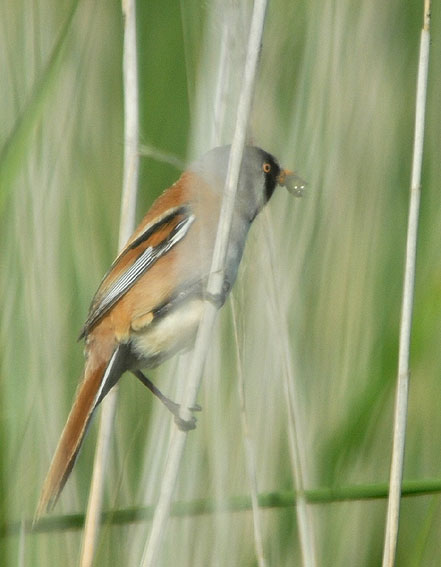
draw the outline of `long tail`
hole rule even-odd
[[[99,361],[92,351],[87,360],[83,379],[78,389],[74,403],[59,441],[42,489],[39,501],[34,518],[34,524],[45,513],[51,510],[54,506],[70,474],[95,409],[114,384],[117,382],[123,371],[122,362],[122,345],[115,347],[108,357],[102,358],[102,352]]]

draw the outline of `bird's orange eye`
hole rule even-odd
[[[271,170],[271,164],[267,162],[263,164],[263,170],[265,173],[269,173]]]

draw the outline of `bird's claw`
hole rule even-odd
[[[193,416],[188,420],[182,418],[178,415],[175,415],[174,418],[176,424],[178,428],[182,431],[188,431],[193,430],[197,427],[196,426],[197,419]]]

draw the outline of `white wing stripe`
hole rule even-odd
[[[171,233],[169,237],[155,247],[149,246],[124,273],[115,281],[94,311],[91,320],[85,325],[91,325],[100,318],[103,313],[123,295],[128,291],[145,271],[154,263],[163,256],[174,246],[184,238],[195,219],[194,213],[178,223]]]

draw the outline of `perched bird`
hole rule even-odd
[[[75,400],[60,439],[42,490],[36,514],[36,518],[53,507],[70,474],[94,411],[125,371],[129,370],[160,399],[174,415],[178,426],[183,429],[193,429],[195,420],[185,421],[179,417],[179,406],[164,396],[140,370],[155,367],[179,351],[193,344],[206,298],[221,308],[235,280],[251,223],[272,195],[277,185],[284,185],[298,197],[303,193],[304,183],[290,171],[282,170],[274,157],[260,148],[249,146],[244,149],[225,266],[223,288],[218,297],[207,297],[206,286],[210,270],[231,146],[216,147],[190,165],[177,182],[158,197],[104,277],[92,301],[89,314],[80,335],[85,341],[85,369]]]

